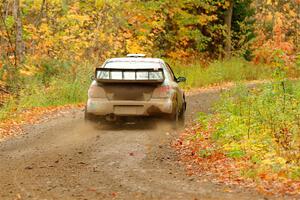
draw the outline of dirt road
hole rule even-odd
[[[126,125],[108,129],[94,129],[83,124],[83,113],[79,109],[67,113],[62,117],[37,125],[25,127],[26,134],[0,142],[0,199],[137,199],[189,199],[210,200],[237,199],[241,200],[248,199],[267,199],[253,191],[214,184],[210,181],[210,177],[204,180],[191,176],[187,176],[183,167],[178,163],[178,159],[170,144],[178,135],[164,124],[158,123],[155,128],[152,123],[133,125]],[[202,91],[188,96],[188,106],[187,115],[189,120],[194,119],[197,111],[208,112],[211,105],[218,97],[219,92],[215,90]]]

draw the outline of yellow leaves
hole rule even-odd
[[[271,168],[276,165],[277,166],[281,166],[281,167],[285,166],[287,161],[283,158],[279,156],[274,153],[266,153],[263,160],[261,161],[261,165],[264,166],[268,167],[266,168]]]
[[[169,52],[168,51],[168,55],[167,53],[168,57],[172,58],[173,59],[181,59],[186,58],[191,56],[192,55],[188,52],[182,49],[177,49],[177,50]]]
[[[198,21],[200,25],[206,25],[211,22],[219,19],[218,18],[216,15],[208,15],[202,14],[198,16]]]
[[[226,9],[230,7],[230,2],[233,0],[228,0],[224,2],[226,3],[223,5],[223,8]],[[219,5],[221,4],[220,2]]]
[[[132,37],[134,35],[129,31],[124,31],[123,36],[125,39],[128,39]]]
[[[136,15],[128,19],[128,23],[133,24],[140,24],[145,22],[146,20],[147,22],[147,17],[143,15],[139,14]],[[152,23],[155,23],[155,21],[152,21]]]
[[[183,40],[179,41],[180,45],[185,46],[187,46],[189,42],[189,39],[187,38],[183,38],[181,39]]]
[[[34,65],[30,65],[24,64],[21,69],[20,72],[21,75],[24,76],[32,76],[38,71],[36,67]]]
[[[83,25],[83,23],[90,20],[90,17],[86,15],[71,14],[67,16],[68,20],[73,20],[77,22],[78,24]]]
[[[126,40],[126,48],[127,52],[132,53],[148,53],[146,52],[145,52],[142,46],[141,46],[137,40],[133,39],[134,40]]]
[[[297,13],[295,11],[291,10],[288,11],[290,16],[293,17],[297,17]]]
[[[267,23],[268,22],[271,22],[273,18],[273,17],[272,13],[268,13],[268,14],[265,19]]]
[[[95,7],[99,9],[102,9],[103,8],[105,4],[105,0],[95,0]]]
[[[38,30],[40,33],[44,33],[45,34],[50,33],[50,29],[48,25],[46,24],[41,24],[41,25]]]

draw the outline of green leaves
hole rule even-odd
[[[232,158],[240,158],[244,156],[245,156],[245,152],[239,149],[233,149],[229,151],[225,154],[229,157]]]
[[[61,7],[64,13],[67,13],[68,11],[68,0],[61,0]]]
[[[209,126],[213,126],[214,130],[212,134],[212,138],[223,150],[228,157],[235,158],[240,158],[245,156],[249,156],[253,162],[263,168],[267,168],[275,172],[280,171],[284,168],[293,174],[297,174],[297,170],[292,169],[300,164],[300,150],[299,146],[300,138],[300,83],[291,83],[287,81],[274,81],[276,82],[263,85],[253,89],[250,89],[241,85],[229,92],[225,93],[216,107],[216,113],[213,117],[218,119],[212,124],[211,120],[201,120],[201,123],[205,123],[204,127]],[[201,116],[201,119],[205,119],[205,116]],[[288,165],[285,163],[291,163]]]
[[[103,8],[105,4],[105,0],[95,0],[95,7],[99,9],[102,9]]]
[[[7,16],[5,20],[5,23],[8,29],[12,29],[15,23],[14,17],[12,16]]]

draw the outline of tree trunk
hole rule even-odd
[[[0,20],[3,25],[4,30],[3,30],[5,33],[4,37],[0,37],[0,46],[4,48],[0,49],[4,51],[1,55],[6,55],[6,60],[12,64],[14,66],[18,65],[17,64],[16,59],[15,45],[13,42],[13,37],[11,32],[8,28],[5,20],[9,14],[11,12],[12,12],[13,5],[11,1],[7,0],[8,1],[3,1],[3,4],[1,10]],[[8,58],[13,54],[14,58],[13,62]]]
[[[230,4],[227,11],[226,10],[225,19],[226,30],[225,47],[225,58],[228,59],[231,57],[232,44],[231,35],[232,20],[233,12],[233,8],[234,4],[233,0],[230,0]]]
[[[44,12],[46,5],[46,0],[43,0],[41,5],[39,14],[35,22],[35,26],[38,27],[41,23],[41,21],[44,16]]]
[[[15,43],[16,59],[18,63],[22,62],[23,56],[23,52],[24,50],[23,45],[23,41],[22,37],[23,31],[21,15],[20,8],[20,0],[14,0],[13,11],[13,13],[15,21],[15,34],[16,38]]]

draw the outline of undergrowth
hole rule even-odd
[[[85,101],[87,97],[87,90],[91,81],[90,77],[93,71],[93,67],[90,66],[89,63],[83,63],[77,64],[75,69],[73,63],[69,62],[55,61],[52,60],[45,63],[39,63],[34,75],[28,74],[26,75],[27,71],[25,70],[21,73],[25,73],[22,76],[10,85],[11,93],[9,98],[0,108],[0,120],[17,117],[19,113],[25,110],[36,107],[44,107],[59,106],[63,105],[81,103]]]
[[[215,61],[208,66],[204,67],[197,63],[189,63],[187,64],[178,62],[170,61],[169,62],[177,76],[185,76],[187,79],[186,83],[182,85],[187,89],[191,88],[209,86],[207,85],[220,84],[226,82],[233,82],[245,80],[250,80],[267,79],[271,78],[272,68],[264,66],[255,65],[242,59],[235,58],[230,60],[224,61]]]
[[[294,179],[300,180],[300,82],[293,82],[285,80],[277,80],[277,81],[250,89],[243,85],[241,85],[230,91],[223,94],[221,99],[217,104],[215,108],[215,114],[207,116],[202,114],[199,118],[205,129],[211,131],[211,140],[218,146],[213,150],[220,151],[231,158],[247,160],[248,164],[246,168],[241,171],[242,174],[251,178],[259,177],[259,174],[270,173],[281,174],[279,176]]]

